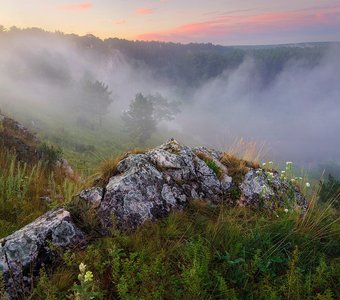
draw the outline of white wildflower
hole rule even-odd
[[[284,210],[285,213],[288,213],[289,210],[286,208]]]
[[[305,186],[308,188],[311,186],[309,182],[306,182]]]
[[[79,266],[79,269],[81,273],[84,273],[86,269],[86,265],[83,263],[82,262]]]

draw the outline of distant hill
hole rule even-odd
[[[182,85],[196,86],[207,80],[217,76],[227,69],[234,69],[242,63],[245,57],[253,57],[260,68],[264,81],[270,81],[283,67],[288,61],[303,59],[306,64],[313,65],[317,64],[325,52],[332,46],[339,47],[340,43],[336,42],[304,43],[276,45],[236,46],[224,46],[207,43],[194,43],[186,44],[151,41],[131,41],[123,39],[111,38],[103,40],[93,35],[80,36],[73,34],[66,34],[59,32],[51,33],[38,28],[20,29],[13,27],[11,29],[0,31],[0,40],[5,40],[31,38],[55,39],[75,44],[79,51],[91,53],[100,58],[109,58],[114,52],[118,51],[135,64],[149,67],[157,78],[161,77]]]

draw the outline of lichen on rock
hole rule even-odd
[[[69,212],[62,208],[50,211],[26,226],[7,237],[0,240],[0,271],[3,275],[7,289],[9,299],[15,299],[19,296],[23,297],[31,285],[31,281],[41,267],[50,265],[59,258],[58,253],[54,248],[66,249],[83,248],[87,243],[87,238],[73,223]]]
[[[173,139],[164,144],[143,154],[131,154],[120,162],[117,166],[118,175],[111,178],[105,188],[105,192],[98,211],[103,227],[108,229],[113,225],[111,220],[115,219],[117,226],[123,228],[133,228],[149,219],[154,220],[167,215],[170,211],[183,209],[191,198],[205,199],[217,203],[223,201],[231,185],[232,179],[225,174],[220,180],[213,170],[209,168],[205,162],[196,155],[194,150],[181,144]]]
[[[250,169],[245,176],[244,180],[241,184],[240,187],[242,194],[241,202],[245,205],[260,208],[269,208],[273,210],[279,207],[293,207],[297,206],[305,211],[307,207],[307,202],[294,184],[281,178],[279,172],[272,172],[270,177],[267,171],[262,169]]]

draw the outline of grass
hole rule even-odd
[[[77,281],[78,266],[82,261],[94,275],[94,290],[103,294],[102,299],[332,299],[339,299],[339,288],[339,220],[333,207],[315,204],[304,218],[294,213],[278,212],[278,217],[244,208],[212,207],[202,202],[196,201],[191,204],[186,211],[173,213],[168,217],[156,223],[148,222],[131,234],[122,234],[114,231],[111,237],[96,239],[85,251],[65,254],[64,261],[50,277],[44,279],[44,294],[55,295],[50,299],[65,299],[71,292],[73,283]],[[38,297],[41,290],[34,290],[35,299],[47,299]]]
[[[340,273],[339,212],[334,208],[339,198],[319,201],[319,189],[310,189],[307,194],[310,202],[307,213],[302,216],[292,210],[286,211],[278,210],[277,215],[245,208],[224,206],[215,207],[201,201],[193,201],[185,211],[171,213],[168,217],[156,222],[147,222],[132,233],[121,233],[113,229],[110,237],[101,238],[98,232],[98,220],[91,206],[73,196],[86,185],[106,185],[110,177],[117,173],[117,163],[127,155],[105,159],[93,177],[83,176],[82,182],[68,178],[58,171],[43,163],[26,164],[19,161],[12,152],[0,148],[0,238],[9,234],[33,220],[54,206],[65,205],[71,210],[76,222],[87,221],[82,227],[91,237],[91,243],[86,250],[75,252],[65,251],[62,261],[53,266],[53,271],[42,269],[36,287],[32,287],[30,299],[74,299],[74,293],[82,284],[78,279],[80,263],[85,263],[94,276],[90,291],[98,299],[317,299],[339,299]],[[114,133],[103,130],[87,133],[82,129],[71,129],[61,127],[57,134],[46,126],[42,135],[55,142],[60,138],[68,158],[87,174],[91,174],[97,161],[107,157],[107,153],[122,153],[129,143],[118,147],[119,143],[110,141]],[[248,161],[259,161],[260,153],[254,143],[248,150],[238,150],[247,143],[241,142],[239,148],[230,149],[221,160],[237,183],[241,182],[248,167],[259,168],[259,164]],[[209,157],[201,157],[219,177],[221,168]],[[230,191],[232,198],[240,198],[239,189]],[[45,196],[51,197],[52,204],[45,203],[40,199]],[[86,147],[92,144],[96,145],[94,150]],[[3,289],[0,279],[0,300]],[[94,152],[103,153],[94,158]]]
[[[217,177],[221,180],[223,177],[224,173],[220,166],[209,156],[202,152],[199,152],[195,154],[206,163],[209,168],[213,170]]]
[[[105,159],[100,163],[95,172],[93,175],[89,176],[87,181],[85,185],[85,187],[99,186],[104,188],[108,183],[110,178],[118,174],[117,166],[119,162],[129,156],[127,155],[134,154],[141,154],[145,153],[145,150],[139,149],[133,149],[122,154]]]
[[[1,171],[0,176],[0,238],[6,236],[16,230],[37,218],[53,206],[64,204],[70,201],[73,196],[78,190],[79,184],[76,179],[66,178],[62,171],[56,168],[51,169],[50,165],[39,162],[32,165],[19,161],[13,153],[3,148],[0,148],[0,167]],[[42,197],[49,197],[50,203],[43,202]]]
[[[237,157],[246,161],[251,161],[257,163],[261,162],[266,155],[266,146],[264,143],[260,144],[256,141],[246,140],[242,138],[235,138],[231,143],[222,149],[226,149],[226,153],[227,153],[232,156]]]
[[[243,181],[244,177],[248,171],[248,168],[259,168],[259,167],[258,163],[251,162],[241,159],[237,158],[237,157],[225,152],[222,157],[221,162],[227,167],[228,171],[228,175],[232,177],[234,181],[237,185],[241,183]]]

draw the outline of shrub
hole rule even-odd
[[[56,163],[62,159],[63,154],[62,150],[58,147],[53,146],[46,143],[42,143],[39,147],[38,150],[41,152],[43,160],[50,166],[54,166]]]

